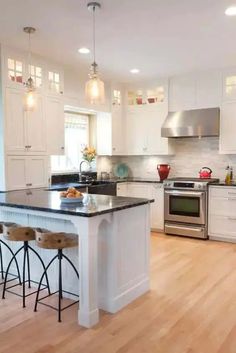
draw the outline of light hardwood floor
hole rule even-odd
[[[236,244],[231,244],[182,238],[153,234],[152,238],[151,275],[151,291],[115,315],[101,313],[101,322],[95,328],[88,330],[78,326],[75,306],[63,313],[63,321],[60,325],[56,320],[56,313],[40,305],[38,314],[32,312],[32,299],[29,300],[27,308],[23,310],[20,306],[20,298],[11,295],[4,301],[0,299],[0,353],[11,353],[128,353],[236,353]]]

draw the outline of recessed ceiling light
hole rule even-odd
[[[86,54],[90,53],[90,50],[88,48],[84,47],[81,48],[77,51],[82,54]]]
[[[136,68],[132,69],[129,71],[133,74],[136,74],[140,72],[140,70]]]
[[[236,5],[228,7],[225,11],[225,14],[228,16],[236,16]]]

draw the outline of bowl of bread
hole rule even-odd
[[[75,189],[76,188],[71,187],[66,190],[68,191],[64,191],[60,192],[60,196],[61,202],[65,203],[69,203],[82,202],[84,196],[83,195],[80,191]]]

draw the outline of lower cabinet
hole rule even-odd
[[[209,208],[208,215],[209,213],[208,226],[209,238],[225,241],[229,241],[236,242],[236,187],[224,187],[218,186],[216,187],[210,186],[209,191]]]
[[[33,188],[44,187],[48,185],[48,158],[45,156],[7,156],[7,162],[6,181],[7,190],[13,190],[29,188]]]
[[[163,184],[159,183],[147,183],[137,182],[139,183],[131,182],[126,182],[122,183],[117,183],[117,196],[121,196],[134,197],[154,199],[154,203],[151,203],[151,229],[153,230],[164,231],[164,193]]]

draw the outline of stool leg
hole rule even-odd
[[[21,281],[21,277],[19,267],[18,262],[16,258],[14,258],[14,259],[16,266],[18,277],[20,286],[22,284]],[[0,239],[0,244],[4,245],[8,250],[11,254],[13,258],[14,257],[14,253],[10,247],[9,247],[7,243],[6,243],[1,240]]]
[[[40,279],[38,286],[38,288],[36,296],[34,311],[36,312],[37,311],[37,307],[39,296],[40,291],[42,283],[44,276],[46,276],[47,271],[51,265],[58,257],[58,255],[54,256],[53,258],[46,267]],[[50,297],[50,292],[49,295]]]
[[[48,291],[49,296],[51,294],[50,289],[48,277],[45,265],[42,259],[38,253],[29,245],[28,246],[28,247],[37,257],[41,263],[44,271],[43,274],[44,272],[46,280]],[[48,269],[48,266],[47,267]]]
[[[2,281],[4,279],[4,275],[3,262],[3,258],[2,253],[1,242],[0,245],[0,263],[1,269],[0,269]]]
[[[28,288],[31,288],[31,280],[30,271],[30,267],[29,252],[29,248],[28,243],[27,241],[26,250],[26,254],[27,264],[28,280]]]
[[[24,242],[24,249],[23,264],[23,308],[25,308],[25,282],[26,268],[27,252],[27,242]]]
[[[58,281],[59,287],[58,304],[58,322],[61,322],[61,308],[62,292],[62,263],[61,263],[63,256],[62,251],[60,248],[58,251],[59,268],[59,276]]]
[[[79,280],[79,274],[76,268],[69,258],[65,255],[64,254],[62,255],[64,259],[65,258],[67,260],[74,270]]]
[[[12,259],[10,261],[6,270],[4,284],[3,288],[2,299],[5,299],[5,295],[6,287],[7,279],[10,267],[14,259],[16,262],[16,256],[23,248],[24,250],[24,246],[23,246],[19,248],[15,254],[13,254]]]

